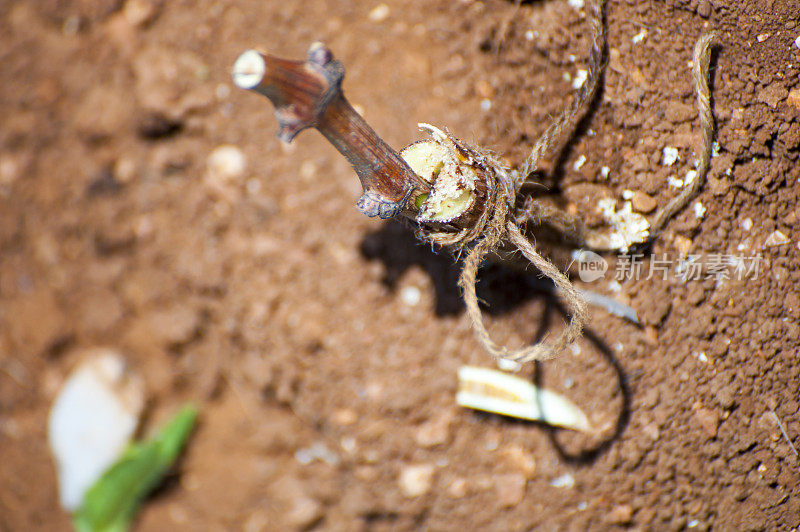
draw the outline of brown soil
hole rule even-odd
[[[582,182],[599,185],[619,198],[625,189],[647,192],[663,205],[674,192],[666,178],[686,174],[699,139],[688,64],[695,39],[709,29],[719,32],[712,77],[720,149],[700,200],[708,211],[702,220],[689,208],[657,240],[653,251],[674,255],[690,241],[691,254],[763,254],[762,275],[745,282],[625,280],[617,297],[630,302],[645,322],[641,328],[595,309],[586,337],[559,359],[522,371],[575,400],[605,431],[595,438],[456,408],[456,369],[463,364],[492,365],[472,335],[456,289],[457,268],[449,254],[417,245],[401,225],[364,218],[353,206],[361,188],[347,163],[315,132],[305,132],[289,147],[279,145],[269,102],[232,88],[228,70],[240,52],[255,45],[282,56],[301,58],[310,42],[323,39],[347,67],[346,93],[390,144],[399,147],[419,138],[416,122],[446,126],[463,139],[498,150],[517,163],[573,90],[566,77],[582,67],[588,45],[580,13],[565,2],[386,1],[386,18],[369,14],[381,2],[151,2],[42,0],[0,3],[0,487],[0,530],[68,529],[68,517],[58,506],[54,470],[46,441],[46,414],[60,384],[86,348],[105,344],[120,349],[147,380],[151,407],[145,427],[155,426],[186,399],[200,404],[203,418],[177,474],[141,510],[137,530],[303,529],[578,530],[627,526],[640,529],[792,530],[800,525],[800,462],[770,412],[776,413],[796,447],[800,446],[799,376],[800,314],[800,170],[800,51],[792,43],[800,33],[800,7],[794,0],[614,2],[607,9],[610,54],[602,94],[546,181],[556,194]],[[495,336],[516,346],[564,327],[562,308],[526,276],[493,266],[484,271],[480,288]],[[249,159],[244,178],[221,183],[207,177],[206,160],[216,145],[237,144]],[[430,490],[418,497],[405,496],[398,481],[403,473],[432,470]],[[660,162],[663,146],[678,147],[681,159],[671,168]],[[761,247],[775,229],[790,237],[788,245]],[[613,296],[605,282],[590,287]]]

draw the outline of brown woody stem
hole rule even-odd
[[[311,127],[317,128],[350,163],[361,180],[363,193],[356,206],[367,216],[378,216],[383,219],[402,214],[413,218],[418,210],[415,204],[416,197],[430,192],[430,184],[414,173],[402,158],[383,141],[346,100],[341,87],[345,71],[340,62],[334,61],[331,53],[322,43],[315,43],[310,46],[306,62],[284,60],[252,50],[246,51],[237,59],[232,72],[234,83],[239,87],[257,92],[267,97],[276,108],[275,114],[279,124],[278,138],[289,143],[301,130]]]

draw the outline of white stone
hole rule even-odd
[[[636,44],[644,40],[644,39],[648,34],[647,29],[643,29],[631,39],[632,43]]]
[[[678,148],[667,146],[662,149],[662,165],[666,166],[670,166],[674,164],[678,160],[679,156]]]
[[[208,179],[221,183],[227,183],[242,176],[245,172],[247,163],[246,157],[239,147],[234,145],[227,144],[219,146],[212,151],[207,160],[207,165]]]
[[[684,181],[675,177],[676,176],[669,176],[668,179],[668,185],[674,188],[682,188],[684,185]]]
[[[771,247],[783,245],[789,243],[790,239],[780,231],[776,230],[770,234],[764,243],[764,247]]]
[[[550,485],[554,487],[561,488],[569,488],[573,486],[575,482],[573,476],[569,473],[567,473],[550,481]]]
[[[409,286],[402,289],[400,296],[403,303],[410,307],[416,306],[420,302],[421,298],[421,291],[415,286]]]
[[[572,88],[576,90],[582,87],[586,81],[588,77],[588,71],[584,69],[579,69],[576,74],[572,81]]]
[[[373,22],[379,23],[385,20],[389,17],[390,13],[390,8],[385,4],[380,4],[371,10],[368,15],[368,18]]]
[[[48,424],[48,439],[57,464],[60,502],[65,509],[73,511],[81,505],[86,492],[123,453],[135,431],[144,402],[144,389],[141,379],[127,370],[122,355],[112,350],[98,349],[74,370],[64,384],[51,409]]]
[[[701,201],[696,201],[693,206],[694,212],[696,218],[701,219],[705,216],[706,210]]]
[[[431,486],[434,472],[434,466],[430,464],[413,465],[405,466],[400,473],[399,480],[399,487],[404,496],[411,498],[417,497],[423,495],[429,491]]]

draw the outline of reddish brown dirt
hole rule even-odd
[[[791,43],[800,33],[800,8],[793,0],[614,2],[607,10],[610,58],[601,96],[547,180],[555,193],[584,182],[601,185],[618,198],[625,189],[648,192],[662,205],[674,193],[666,178],[686,173],[699,138],[688,65],[694,40],[709,29],[719,33],[712,78],[720,148],[701,199],[708,212],[699,220],[689,208],[657,240],[654,251],[675,254],[690,241],[691,254],[763,254],[763,274],[745,282],[643,280],[623,282],[619,298],[629,301],[645,322],[641,328],[595,309],[586,337],[559,359],[522,372],[576,400],[605,431],[596,439],[456,408],[456,369],[463,364],[492,365],[471,334],[455,284],[458,268],[446,253],[433,254],[398,225],[364,218],[353,206],[361,188],[345,161],[315,132],[305,132],[287,149],[274,138],[276,123],[265,99],[233,89],[228,74],[238,53],[253,46],[298,59],[314,39],[327,42],[348,69],[344,88],[390,145],[398,147],[419,138],[417,121],[446,126],[463,139],[495,149],[517,163],[572,91],[567,78],[585,63],[587,40],[581,14],[563,2],[388,1],[383,21],[368,15],[380,2],[130,2],[49,1],[0,3],[0,530],[68,529],[68,517],[58,506],[53,464],[46,442],[46,413],[60,384],[86,348],[106,344],[122,351],[147,380],[151,408],[145,427],[155,426],[186,399],[201,405],[202,421],[174,478],[142,508],[136,529],[511,530],[655,529],[792,530],[800,525],[800,463],[772,417],[773,409],[797,448],[800,444],[798,348],[800,344],[800,208],[800,92],[800,51]],[[494,335],[516,346],[564,326],[560,307],[518,274],[490,266],[481,285]],[[230,184],[207,181],[206,160],[216,145],[237,144],[248,157],[246,175]],[[419,497],[405,497],[397,482],[403,471],[420,464],[434,470],[429,491]],[[672,168],[660,163],[662,147],[678,147],[681,158]],[[761,248],[775,229],[790,237],[787,245]],[[412,306],[402,296],[417,289],[422,297]],[[323,458],[304,462],[309,447]],[[612,296],[604,282],[591,287]],[[566,474],[575,483],[556,487]]]

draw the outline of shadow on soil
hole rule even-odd
[[[361,254],[369,260],[380,261],[384,267],[383,285],[393,291],[405,273],[413,267],[422,268],[430,278],[436,292],[435,311],[436,316],[454,315],[463,311],[464,307],[457,283],[460,269],[454,257],[445,250],[436,251],[416,240],[412,232],[400,223],[394,221],[386,223],[379,229],[365,236],[361,245]],[[484,312],[492,316],[501,316],[512,312],[525,303],[537,298],[545,298],[547,302],[537,330],[531,341],[540,341],[556,322],[556,318],[567,321],[570,316],[554,294],[552,283],[537,276],[534,271],[523,272],[490,263],[481,270],[477,290]],[[609,385],[615,387],[621,397],[621,403],[611,430],[603,433],[600,438],[582,439],[577,443],[568,437],[563,441],[558,435],[564,431],[544,425],[553,445],[563,460],[578,465],[590,465],[610,447],[623,432],[629,421],[631,400],[628,379],[612,350],[592,329],[584,329],[584,336],[613,371],[615,378]],[[546,364],[538,364],[533,383],[541,386]],[[497,416],[504,423],[530,423]],[[491,415],[475,413],[480,416]]]

